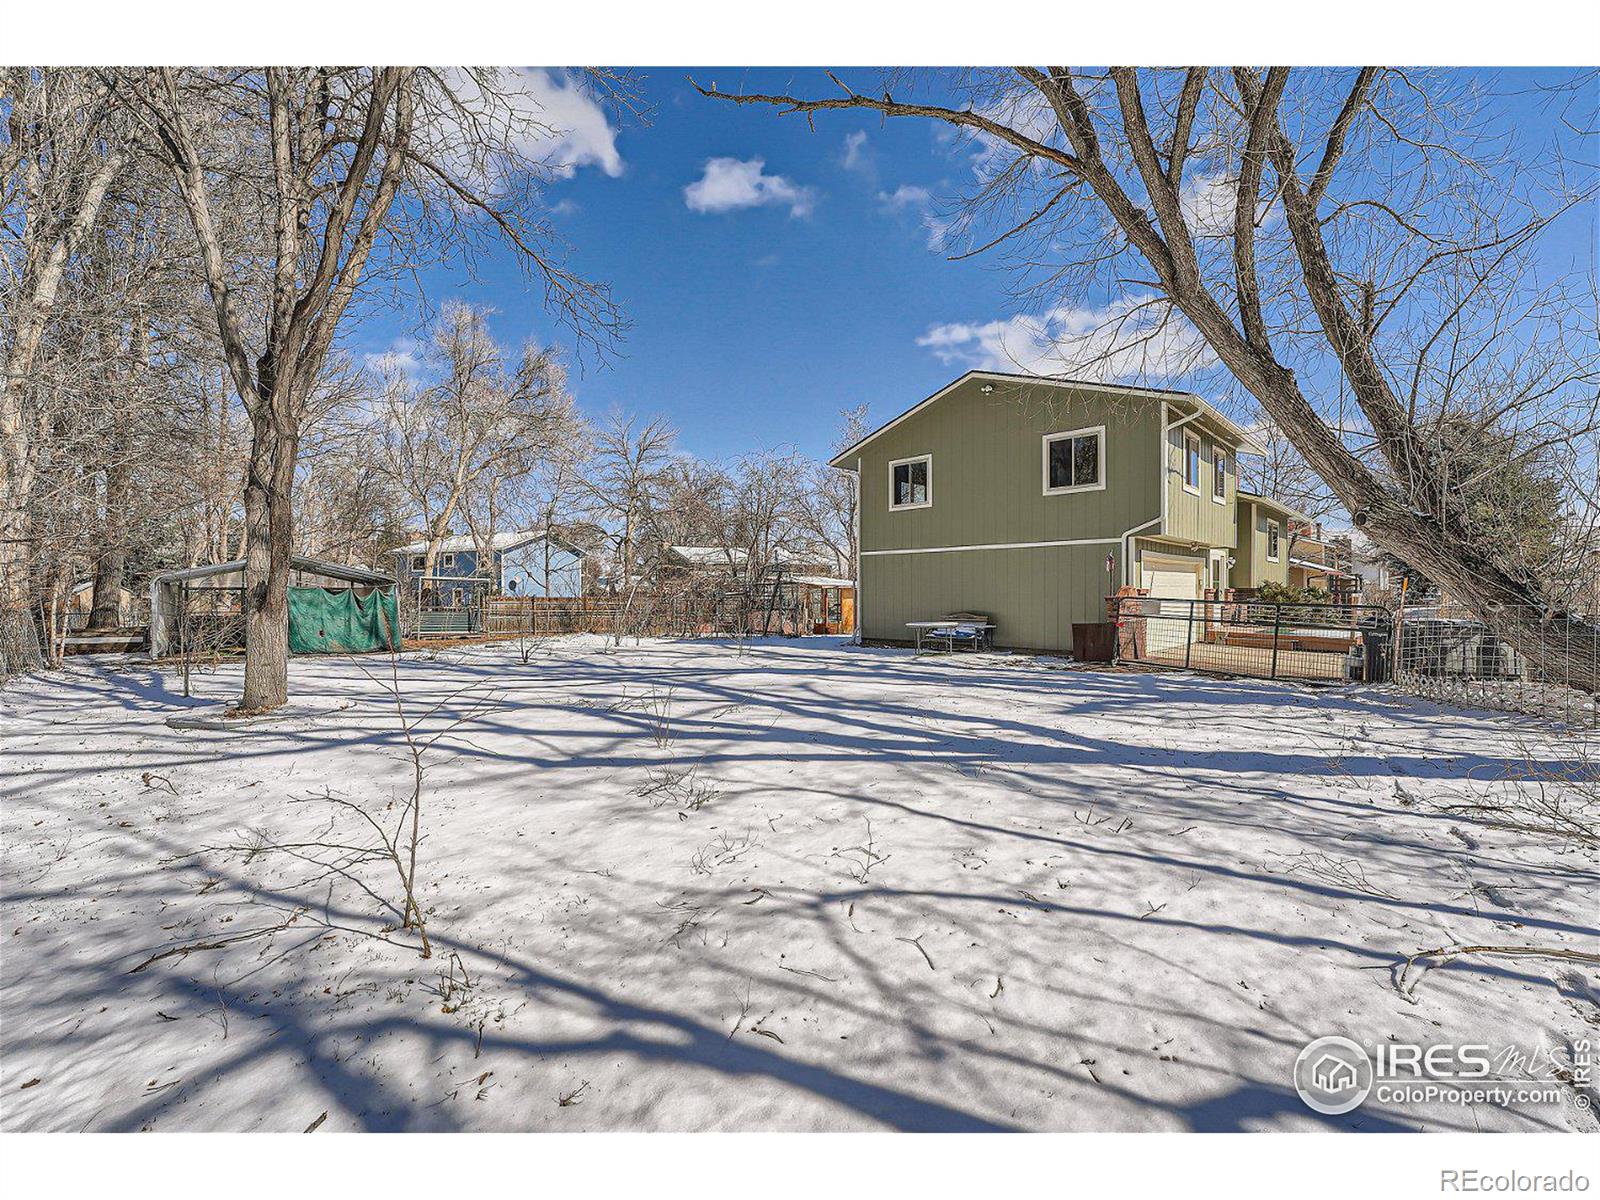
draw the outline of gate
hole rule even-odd
[[[1114,599],[1118,660],[1237,676],[1330,681],[1382,681],[1389,676],[1393,622],[1390,612],[1381,606],[1266,602],[1243,600],[1193,600],[1125,596]]]

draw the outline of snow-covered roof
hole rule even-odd
[[[1291,565],[1314,570],[1331,575],[1347,575],[1351,573],[1322,562],[1294,557],[1291,557],[1289,561]]]
[[[506,551],[542,539],[545,535],[543,530],[522,530],[496,534],[489,542],[490,548],[496,551]],[[477,542],[471,535],[457,535],[444,538],[439,545],[440,552],[453,552],[474,551],[479,547]],[[390,554],[421,554],[427,551],[427,542],[423,540],[395,548]]]
[[[791,581],[798,584],[821,587],[855,587],[854,580],[836,577],[812,575],[798,575],[789,577]]]
[[[744,563],[748,557],[748,553],[744,549],[712,546],[680,546],[674,545],[668,547],[669,553],[674,557],[690,565],[700,566],[709,565],[736,565]]]

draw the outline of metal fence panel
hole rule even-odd
[[[1392,622],[1389,612],[1379,606],[1246,601],[1169,599],[1156,597],[1120,597],[1116,602],[1117,647],[1119,660],[1239,676],[1329,681],[1363,680],[1376,681],[1386,678]]]

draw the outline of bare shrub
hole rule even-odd
[[[866,884],[871,871],[890,856],[877,853],[875,840],[870,819],[865,820],[866,826],[864,844],[846,848],[842,850],[836,849],[828,857],[841,859],[846,867],[847,874],[859,884]]]
[[[675,807],[682,813],[697,811],[713,802],[722,793],[715,785],[698,777],[699,765],[686,768],[665,767],[647,769],[645,782],[635,789],[634,795],[650,800],[651,807]]]
[[[1586,735],[1572,738],[1552,738],[1542,741],[1519,741],[1516,752],[1521,764],[1503,778],[1473,788],[1462,797],[1440,807],[1489,827],[1509,830],[1553,840],[1568,849],[1580,848],[1589,851],[1600,849],[1600,754],[1592,738]]]

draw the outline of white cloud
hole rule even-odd
[[[847,170],[861,169],[869,165],[866,160],[864,149],[868,136],[864,130],[847,133],[844,139],[844,146],[840,164]]]
[[[391,372],[415,378],[422,370],[423,362],[419,346],[413,339],[403,338],[393,342],[384,351],[365,353],[362,358],[365,367],[381,374]]]
[[[892,193],[880,191],[877,198],[880,204],[892,211],[903,211],[907,209],[926,209],[932,199],[928,189],[915,185],[901,184]]]
[[[621,176],[625,165],[616,146],[616,132],[600,102],[575,79],[563,71],[538,68],[516,68],[499,71],[496,103],[486,103],[478,80],[466,70],[455,68],[440,72],[461,108],[489,127],[496,139],[508,143],[520,156],[541,164],[551,177],[570,178],[582,167],[596,165],[609,177]],[[459,140],[461,113],[448,113],[434,133],[440,138],[446,158]],[[468,163],[460,163],[462,171],[470,170]]]
[[[1024,315],[978,323],[950,323],[933,326],[916,341],[944,362],[979,369],[1065,375],[1102,382],[1170,380],[1214,363],[1212,352],[1185,319],[1149,296],[1128,297],[1099,309],[1059,307],[1039,316]]]
[[[798,185],[784,176],[764,174],[764,159],[739,160],[729,157],[717,157],[707,161],[701,178],[684,187],[685,201],[690,210],[702,213],[717,213],[760,206],[788,206],[791,217],[801,218],[811,214],[815,198],[812,189]]]

